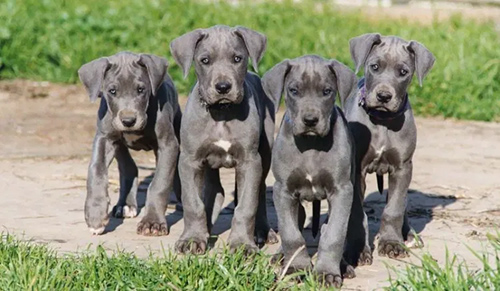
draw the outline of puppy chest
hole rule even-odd
[[[138,133],[123,133],[122,136],[123,141],[127,147],[132,149],[135,150],[152,150],[153,148],[153,141],[152,141],[147,138],[142,134]]]
[[[223,168],[232,168],[236,166],[239,161],[243,158],[244,154],[243,148],[240,143],[236,142],[232,140],[224,139],[213,140],[207,141],[199,148],[196,154],[198,159],[202,160],[202,163],[214,169]]]
[[[302,168],[296,168],[291,173],[286,181],[287,189],[293,196],[301,200],[309,201],[325,199],[329,193],[334,192],[334,183],[332,174],[325,169],[323,169],[312,171]]]

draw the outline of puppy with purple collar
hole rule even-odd
[[[383,192],[383,174],[389,174],[389,187],[387,197],[387,204],[382,215],[379,233],[378,250],[379,255],[394,258],[402,258],[408,255],[403,243],[412,240],[406,211],[407,201],[407,193],[412,177],[412,159],[416,146],[416,126],[407,92],[412,80],[413,75],[416,75],[420,84],[433,66],[435,59],[432,53],[423,45],[416,41],[407,41],[395,36],[382,36],[376,32],[359,36],[350,40],[350,51],[356,67],[356,72],[364,66],[364,76],[358,83],[358,91],[342,101],[345,114],[355,141],[356,149],[356,182],[352,210],[348,228],[346,257],[348,262],[355,265],[372,264],[372,259],[367,220],[362,204],[366,187],[365,178],[367,174],[376,173],[379,192]]]

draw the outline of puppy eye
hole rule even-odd
[[[139,87],[137,90],[139,94],[142,94],[145,90],[145,88],[143,87]]]
[[[203,58],[202,57],[201,62],[206,65],[207,64],[209,63],[209,59],[207,58]]]
[[[372,64],[371,66],[372,70],[377,71],[379,69],[379,65],[377,64]]]
[[[323,95],[326,96],[327,96],[331,95],[332,91],[331,89],[324,89],[323,91]]]
[[[111,89],[108,91],[111,95],[115,95],[116,93],[116,89]]]
[[[404,69],[401,69],[400,72],[401,77],[402,76],[406,76],[408,74],[408,70]]]
[[[292,95],[297,95],[298,94],[298,90],[294,88],[290,88],[289,91]]]
[[[242,58],[239,56],[235,56],[234,58],[234,62],[237,63],[241,62]]]

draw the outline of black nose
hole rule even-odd
[[[377,100],[381,102],[386,103],[391,100],[392,96],[393,95],[389,92],[385,91],[379,91],[381,92],[377,92]]]
[[[122,124],[126,127],[132,127],[136,122],[136,117],[125,117],[127,118],[122,118],[121,120]]]
[[[303,118],[303,123],[307,126],[311,127],[316,125],[317,124],[319,120],[318,117],[311,115],[305,115]]]
[[[226,81],[222,81],[224,82],[220,82],[216,83],[215,87],[217,92],[220,94],[226,94],[230,91],[232,87],[231,83],[230,83]]]

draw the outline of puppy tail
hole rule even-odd
[[[312,208],[313,213],[312,220],[312,234],[315,239],[317,235],[318,234],[320,218],[320,210],[321,204],[320,206],[321,201],[319,200],[314,200],[312,204],[313,210]]]
[[[380,194],[383,194],[384,187],[383,183],[384,185],[383,175],[378,175],[377,173],[376,177],[377,175],[377,182],[378,190]]]

